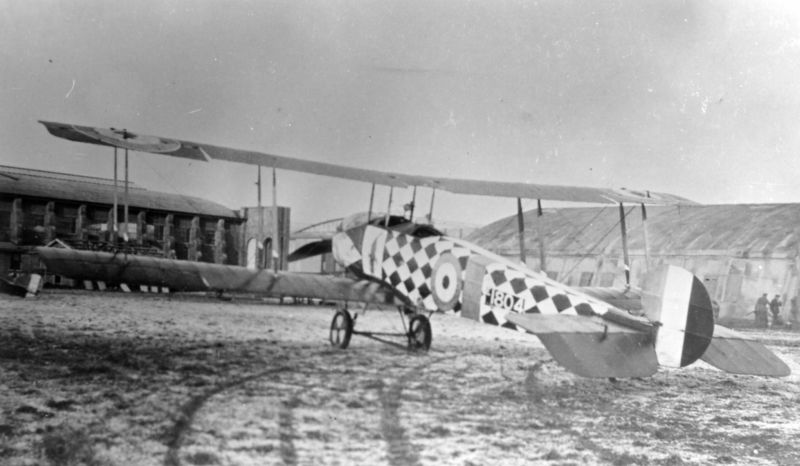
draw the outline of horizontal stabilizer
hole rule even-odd
[[[791,374],[790,368],[781,360],[761,343],[747,336],[722,326],[716,325],[714,331],[714,335],[710,345],[703,355],[702,360],[711,365],[727,372],[739,374],[781,377]]]
[[[587,316],[527,314],[520,314],[511,312],[505,316],[508,321],[538,336],[555,360],[568,370],[578,375],[586,377],[642,377],[652,375],[657,371],[658,365],[651,334]]]

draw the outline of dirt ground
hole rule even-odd
[[[662,370],[652,378],[614,381],[575,377],[557,366],[535,337],[478,324],[452,316],[433,316],[434,343],[431,352],[422,356],[364,338],[355,338],[348,351],[334,350],[327,341],[332,308],[323,306],[269,305],[250,300],[221,301],[205,297],[87,292],[47,291],[33,300],[0,296],[0,465],[306,465],[663,464],[800,464],[800,333],[756,333],[794,370],[791,376],[779,379],[729,375],[701,363],[682,370]],[[384,331],[402,328],[396,313],[371,311],[359,318],[358,328]]]

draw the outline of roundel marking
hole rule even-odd
[[[77,131],[111,145],[146,152],[166,153],[173,152],[181,148],[182,144],[178,141],[159,137],[140,134],[112,128],[108,129],[104,128],[82,128],[75,127]]]
[[[441,255],[431,275],[432,293],[433,298],[440,311],[450,311],[455,307],[459,300],[461,288],[463,283],[461,266],[457,258],[452,254],[448,252]]]

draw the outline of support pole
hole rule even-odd
[[[436,190],[437,189],[433,188],[431,196],[430,207],[428,217],[427,215],[429,224],[433,224],[432,217]]]
[[[623,254],[623,258],[625,269],[626,286],[630,287],[630,272],[631,274],[629,256],[627,240],[627,232],[624,207],[621,201],[619,205],[620,220],[621,234]]]
[[[371,218],[373,207],[374,198],[375,190],[375,183],[372,183],[371,188],[370,200],[367,218],[367,223],[371,222]]]
[[[387,211],[385,215],[385,219],[384,221],[385,225],[388,229],[389,224],[390,214],[392,202],[393,192],[393,186],[391,186],[390,189],[389,197],[388,202]]]
[[[118,160],[117,147],[114,147],[114,178],[113,207],[113,214],[112,216],[113,226],[111,234],[112,234],[112,241],[115,246],[117,242],[118,226]]]
[[[545,241],[543,227],[543,211],[540,199],[537,199],[537,235],[539,244],[540,266],[540,272],[546,274],[546,254]]]
[[[277,186],[276,167],[273,165],[272,172],[272,179],[273,223],[273,239],[271,243],[273,252],[273,270],[277,272],[280,266],[282,247],[282,239],[279,234],[277,198]]]
[[[648,239],[647,218],[647,214],[646,207],[644,203],[642,203],[641,206],[642,221],[643,231],[644,247],[645,259],[645,265],[646,271],[650,269],[650,262],[649,243]]]
[[[524,220],[522,207],[521,198],[517,198],[517,214],[518,226],[519,246],[520,262],[524,265],[526,265],[525,246],[524,224]]]

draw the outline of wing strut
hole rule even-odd
[[[367,218],[367,223],[371,222],[371,217],[373,208],[373,204],[375,191],[375,183],[372,183],[371,188],[370,200]]]
[[[393,194],[393,190],[394,186],[390,187],[390,191],[388,201],[387,210],[385,216],[385,226],[388,227],[389,225],[389,221],[391,213],[391,209]]]
[[[257,205],[259,218],[258,219],[258,233],[256,249],[256,269],[265,269],[263,255],[267,253],[264,250],[263,236],[264,222],[262,204],[262,188],[261,165],[258,165],[257,176]],[[262,249],[262,259],[258,261],[258,251]]]
[[[125,182],[124,189],[124,218],[125,226],[123,234],[124,241],[127,243],[129,239],[129,163],[128,150],[126,147],[124,155]],[[125,134],[128,131],[124,130]]]
[[[539,242],[540,266],[540,271],[546,274],[546,260],[545,241],[543,233],[543,228],[542,221],[543,211],[541,203],[541,199],[537,199],[537,234]]]
[[[413,188],[413,191],[411,203],[409,204],[410,210],[410,214],[409,219],[412,223],[414,220],[414,216],[415,204],[417,187],[416,184]]]
[[[644,251],[645,255],[645,272],[649,271],[650,267],[650,258],[648,237],[647,222],[647,213],[645,204],[641,203],[642,226],[643,228]]]
[[[520,257],[520,262],[524,265],[526,264],[525,247],[524,222],[523,212],[522,207],[521,198],[517,197],[517,218],[518,222]]]
[[[432,190],[430,203],[430,207],[428,217],[428,223],[431,224],[433,223],[432,217],[433,211],[436,188],[433,188]]]
[[[276,168],[273,164],[272,171],[272,209],[273,213],[272,217],[273,229],[273,239],[271,242],[271,251],[273,262],[273,270],[277,272],[280,265],[282,246],[281,236],[279,236],[278,221],[277,192],[277,187]]]
[[[113,198],[114,208],[112,218],[113,222],[114,222],[112,230],[113,237],[111,240],[115,246],[116,245],[118,230],[118,160],[117,147],[114,147],[114,189]]]
[[[622,202],[619,203],[620,221],[621,234],[623,253],[623,258],[625,269],[626,286],[629,287],[630,285],[630,263],[628,247],[627,240],[627,230],[626,226],[624,206]]]

